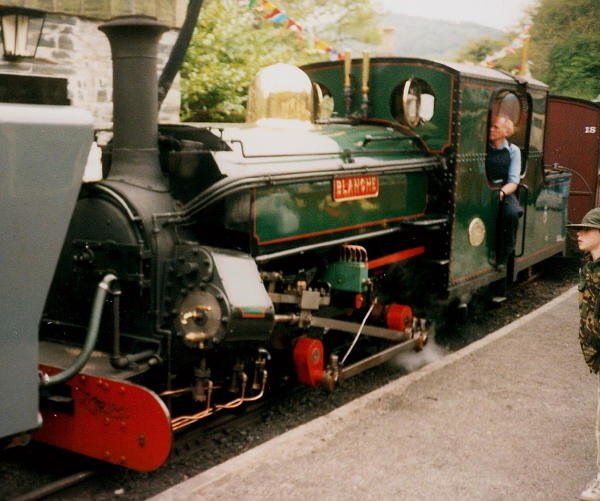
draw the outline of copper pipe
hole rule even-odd
[[[215,410],[228,409],[232,409],[238,407],[244,403],[244,397],[247,385],[248,377],[245,373],[242,372],[242,385],[240,397],[229,402],[225,404],[215,406]]]
[[[206,408],[202,411],[198,412],[197,414],[185,416],[180,416],[171,420],[172,430],[177,431],[190,425],[191,424],[207,417],[214,413],[214,408],[211,407],[211,402],[213,387],[212,381],[209,381],[208,385],[207,396],[207,401]]]
[[[250,402],[258,400],[263,397],[263,396],[265,392],[268,375],[267,371],[265,370],[264,369],[263,374],[261,386],[261,389],[259,393],[252,397],[249,397],[245,399],[246,402]]]
[[[181,388],[181,389],[165,391],[160,393],[159,394],[160,397],[171,396],[182,395],[180,394],[191,392],[191,388]]]
[[[248,378],[246,374],[242,372],[242,389],[239,397],[225,404],[219,405],[211,406],[211,401],[213,389],[213,383],[209,381],[209,387],[208,391],[207,404],[205,409],[195,414],[191,415],[180,416],[171,420],[172,431],[178,431],[221,410],[228,409],[233,409],[240,406],[244,403],[258,400],[264,396],[265,391],[268,378],[268,374],[265,369],[262,376],[261,389],[259,393],[253,396],[247,397],[245,395]],[[174,392],[181,392],[186,390],[174,390]],[[161,396],[169,393],[171,392],[163,392]]]

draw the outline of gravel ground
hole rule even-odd
[[[508,300],[498,306],[491,306],[489,294],[482,293],[475,297],[470,306],[469,317],[464,324],[448,324],[420,354],[403,354],[394,360],[347,381],[333,393],[329,394],[316,390],[290,395],[263,413],[262,422],[249,428],[224,430],[207,434],[191,452],[173,456],[167,464],[152,474],[139,474],[109,467],[103,468],[101,477],[86,483],[85,488],[74,491],[64,491],[48,499],[90,499],[101,500],[124,499],[131,500],[144,499],[303,423],[328,412],[451,351],[457,350],[535,309],[576,284],[579,259],[558,258],[551,261],[538,269],[536,278],[520,284],[511,289]],[[0,455],[0,499],[10,499],[70,470],[75,463],[79,470],[98,466],[79,457],[73,460],[73,455],[35,444],[24,448],[5,451]]]

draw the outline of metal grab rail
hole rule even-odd
[[[522,257],[525,252],[526,229],[528,205],[527,202],[529,194],[529,189],[527,185],[523,184],[519,184],[517,190],[517,198],[523,210],[522,235],[521,244],[521,248],[519,254],[515,254],[515,257]],[[525,194],[525,204],[521,203],[521,194],[522,190]]]

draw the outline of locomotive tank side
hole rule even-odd
[[[214,245],[235,245],[264,261],[268,255],[286,251],[291,254],[306,246],[325,244],[329,241],[344,238],[348,240],[423,217],[427,208],[428,172],[439,168],[439,161],[427,157],[396,133],[374,126],[353,127],[331,126],[304,131],[273,129],[268,127],[226,128],[221,136],[235,146],[232,152],[216,152],[214,156],[215,165],[221,180],[200,193],[187,207],[189,214],[197,214],[202,222],[202,238]],[[368,140],[376,135],[380,142]]]
[[[0,416],[0,438],[37,428],[40,424],[38,409],[38,324],[80,185],[87,157],[92,141],[92,117],[88,112],[67,106],[17,105],[0,104],[0,216],[3,242],[0,246],[0,260],[3,269],[0,287],[0,311],[4,312],[0,336],[3,345],[0,354],[0,393],[2,397]]]

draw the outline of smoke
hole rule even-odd
[[[429,333],[428,341],[423,350],[416,352],[412,350],[408,350],[399,354],[391,360],[391,363],[396,366],[403,369],[407,372],[412,372],[447,355],[449,351],[436,343],[435,336],[435,330],[433,326]]]

